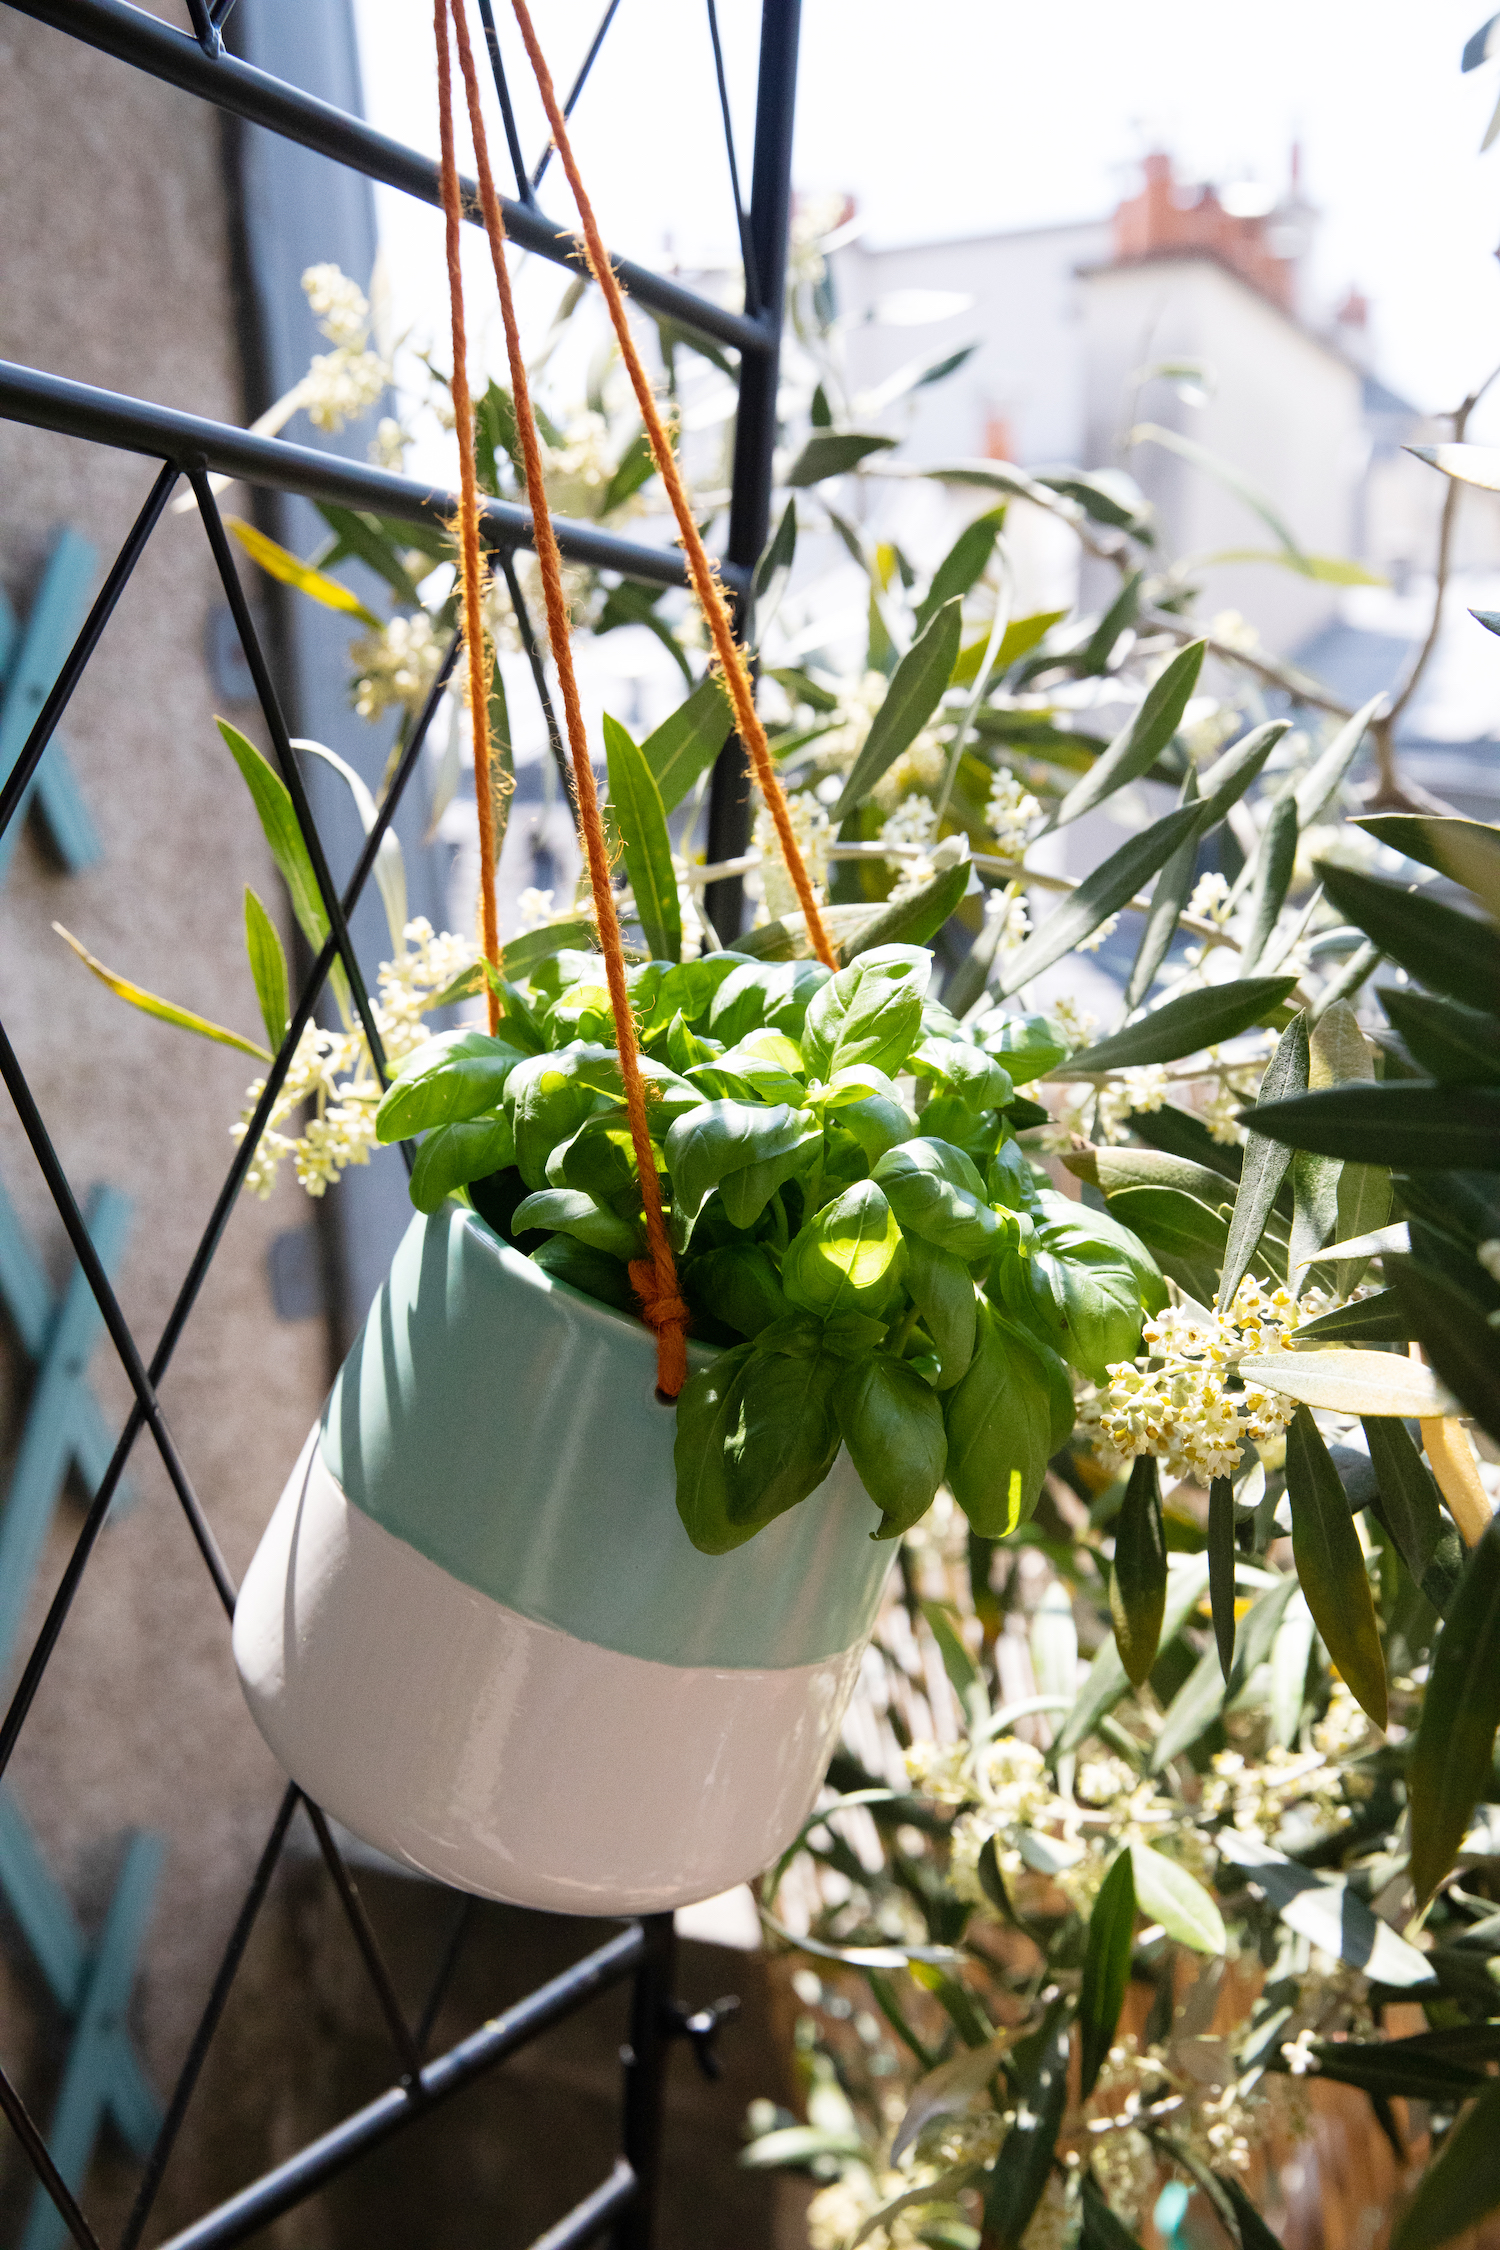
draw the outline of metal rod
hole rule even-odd
[[[179,471],[169,463],[162,468],[116,558],[78,636],[48,694],[20,754],[0,790],[0,836],[18,810],[42,756],[177,481]]]
[[[673,1991],[676,1942],[673,1915],[669,1912],[644,1917],[642,1925],[644,1948],[633,1989],[629,2041],[622,2054],[625,2077],[622,2126],[623,2152],[637,2182],[637,2193],[621,2213],[612,2238],[612,2250],[651,2250],[663,2123],[666,2063],[670,2042],[668,2007]]]
[[[436,2103],[452,2097],[547,2029],[630,1976],[645,1953],[647,1940],[639,1922],[529,1995],[423,2069],[414,2088],[394,2087],[161,2246],[161,2250],[216,2250],[241,2241],[323,2185],[365,2151],[425,2117]]]
[[[533,191],[527,175],[512,103],[501,55],[491,0],[479,0],[479,9],[511,162],[522,201],[533,201]]]
[[[534,2240],[529,2250],[570,2250],[596,2239],[615,2216],[627,2208],[637,2193],[637,2181],[629,2162],[620,2157],[605,2181],[544,2234]]]
[[[0,2107],[40,2180],[81,2250],[101,2250],[98,2240],[53,2160],[44,2139],[8,2075],[0,2068]]]
[[[17,11],[44,22],[82,42],[335,161],[436,207],[442,205],[438,164],[328,102],[324,102],[226,52],[211,60],[193,37],[120,0],[12,0]],[[749,359],[764,356],[773,346],[756,322],[719,306],[627,259],[614,259],[614,267],[623,288],[646,309],[739,350]],[[577,237],[527,204],[501,199],[506,230],[520,247],[586,276],[587,263]],[[466,178],[460,181],[466,217],[482,224],[476,184]]]
[[[408,2023],[358,1889],[334,1841],[323,1810],[304,1794],[302,1799],[318,1843],[375,1992],[403,2070],[403,2082],[414,2088],[422,2072],[422,2054]]]
[[[236,1922],[149,2156],[116,2250],[134,2250],[147,2221],[240,1964],[265,1897],[301,1794],[293,1783],[288,1785]]]
[[[791,167],[801,0],[763,0],[749,232],[755,267],[764,294],[759,316],[772,345],[765,354],[741,365],[725,577],[737,588],[736,631],[747,640],[754,631],[750,579],[768,535],[791,204]],[[716,762],[709,794],[706,855],[710,862],[738,859],[746,852],[750,836],[750,780],[746,753],[738,735],[732,736]],[[743,880],[734,876],[705,893],[706,909],[721,939],[730,945],[738,934],[743,908]]]
[[[0,417],[165,460],[184,470],[201,466],[258,485],[439,528],[449,525],[458,507],[457,495],[359,462],[80,383],[0,359]],[[654,548],[591,526],[557,519],[555,525],[564,557],[648,583],[681,587],[687,583],[683,558],[674,550]],[[534,542],[529,511],[513,503],[481,497],[481,521],[487,537],[499,546],[531,548]],[[726,580],[738,583],[733,569],[725,569]]]
[[[569,758],[565,749],[546,677],[544,657],[533,628],[510,554],[502,550],[500,560],[517,625],[544,717],[551,753],[562,783],[565,801],[576,810],[575,782]]]
[[[758,285],[753,242],[741,192],[724,60],[715,0],[707,0],[707,14],[716,75],[727,160],[742,258],[746,311],[758,316],[764,310]]]
[[[564,103],[564,120],[570,118],[619,6],[621,0],[609,0],[606,10]],[[555,150],[550,138],[531,178],[532,191],[538,190]]]
[[[425,2057],[438,2013],[454,1973],[478,1903],[474,1894],[465,1894],[459,1899],[415,2032],[417,2048]]]

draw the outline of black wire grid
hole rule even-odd
[[[411,778],[459,651],[454,639],[347,883],[335,884],[310,807],[277,688],[231,555],[209,472],[419,523],[450,521],[455,498],[394,474],[0,361],[0,416],[157,459],[162,464],[0,795],[0,835],[17,815],[46,747],[177,484],[190,485],[254,683],[276,764],[291,796],[329,920],[329,933],[306,979],[286,1035],[155,1349],[147,1359],[128,1325],[14,1049],[0,1024],[0,1070],[133,1391],[133,1404],[0,1726],[0,1774],[8,1765],[77,1594],[134,1444],[149,1429],[227,1622],[237,1590],[159,1403],[159,1388],[193,1311],[292,1057],[336,958],[341,961],[382,1082],[384,1055],[348,923]],[[390,2089],[176,2235],[167,2250],[201,2250],[242,2241],[594,1997],[628,1980],[633,1986],[628,2046],[623,2051],[622,2149],[608,2177],[539,2239],[533,2250],[563,2250],[610,2233],[617,2250],[650,2250],[667,2044],[683,2028],[701,2043],[705,2026],[674,2003],[672,1916],[646,1916],[437,2058],[426,2059],[427,2040],[462,1943],[468,1909],[461,1906],[416,2027],[408,2021],[352,1877],[320,1809],[292,1784],[284,1795],[173,2090],[117,2250],[138,2245],[295,1815],[309,1819],[389,2032],[397,2070]],[[751,205],[742,205],[717,20],[706,0],[745,274],[745,311],[731,312],[625,260],[616,269],[637,302],[683,329],[739,351],[740,400],[725,574],[746,611],[749,574],[767,536],[790,195],[790,152],[800,0],[763,0]],[[221,32],[234,0],[187,0],[193,35],[174,30],[122,0],[11,0],[23,12],[217,106],[435,205],[441,201],[437,166],[351,116],[245,64],[225,50]],[[514,241],[556,263],[583,268],[578,242],[542,214],[535,198],[548,156],[528,172],[522,156],[490,0],[478,3],[518,189],[504,216]],[[685,584],[681,557],[586,526],[557,523],[563,554],[652,584]],[[77,2245],[102,2249],[10,2075],[0,2066],[0,2107]],[[556,734],[536,640],[516,586],[514,551],[533,542],[526,511],[492,499],[484,503],[484,534],[505,575],[554,742]],[[749,836],[744,751],[732,740],[718,763],[710,801],[710,858],[737,857]],[[737,881],[715,885],[714,920],[731,935],[739,926]],[[611,0],[567,101],[575,105],[620,2]]]

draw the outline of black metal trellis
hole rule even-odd
[[[209,472],[411,521],[448,521],[455,499],[401,476],[0,361],[0,416],[155,459],[160,469],[17,760],[0,787],[0,836],[18,815],[42,756],[179,480],[191,486],[317,882],[329,929],[150,1360],[135,1342],[17,1055],[0,1024],[0,1071],[132,1389],[133,1403],[0,1726],[0,1775],[13,1755],[140,1431],[148,1428],[224,1611],[232,1616],[236,1587],[159,1403],[159,1388],[186,1328],[276,1098],[335,961],[342,963],[378,1069],[382,1050],[348,923],[373,870],[380,843],[415,772],[459,649],[453,640],[347,883],[336,886],[315,824],[275,685],[214,501]],[[700,2047],[706,2027],[674,2007],[672,1916],[646,1916],[440,2056],[426,2060],[426,2041],[469,1918],[461,1906],[416,2028],[408,2022],[352,1878],[320,1810],[290,1785],[279,1809],[193,2035],[117,2250],[136,2250],[289,1831],[300,1808],[309,1819],[392,2040],[397,2075],[390,2089],[179,2233],[166,2250],[200,2250],[241,2241],[601,1993],[632,1983],[629,2043],[625,2049],[621,2152],[608,2176],[533,2247],[560,2250],[610,2234],[617,2250],[650,2250],[668,2042],[685,2028]],[[663,319],[740,352],[740,396],[725,571],[748,621],[749,575],[767,534],[790,195],[790,158],[800,0],[763,0],[750,209],[742,207],[717,21],[708,0],[709,27],[745,271],[745,311],[730,312],[674,282],[620,259],[616,269],[634,300]],[[118,0],[11,0],[24,13],[184,91],[430,203],[439,202],[437,166],[347,114],[249,66],[224,50],[221,32],[235,0],[187,0],[192,36]],[[522,157],[490,0],[479,6],[520,197],[504,209],[515,242],[554,263],[583,268],[577,240],[543,215],[535,198],[547,158],[529,174]],[[69,2233],[84,2250],[101,2245],[9,2074],[0,2066],[0,2107]],[[680,556],[586,526],[558,523],[564,555],[655,585],[685,583]],[[560,747],[538,651],[515,584],[514,551],[532,542],[526,511],[489,500],[484,528],[511,590],[554,750]],[[710,858],[737,857],[749,835],[744,754],[731,741],[715,772],[709,815]],[[738,928],[739,882],[715,885],[714,917],[723,932]],[[567,105],[576,101],[619,7],[610,0]]]

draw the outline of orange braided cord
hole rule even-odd
[[[434,19],[437,53],[442,192],[451,316],[453,366],[452,393],[460,452],[460,572],[479,833],[482,928],[484,957],[497,970],[500,963],[495,893],[495,847],[484,607],[484,572],[478,533],[478,492],[474,446],[474,419],[467,372],[467,349],[461,269],[461,204],[453,136],[451,66],[447,26],[447,0],[435,0]],[[500,1024],[497,995],[487,986],[488,1025],[492,1037]]]
[[[580,828],[598,922],[630,1130],[641,1184],[650,1258],[631,1264],[631,1280],[642,1300],[644,1319],[657,1335],[659,1391],[675,1399],[686,1379],[687,1306],[682,1299],[664,1217],[646,1113],[647,1096],[625,980],[625,968],[608,853],[571,653],[570,628],[556,537],[545,503],[541,453],[504,250],[504,226],[490,165],[473,58],[461,0],[450,0],[476,155],[481,203],[502,312],[516,418],[544,593],[549,638],[559,680],[574,775]]]
[[[695,592],[734,705],[738,729],[751,757],[756,779],[774,823],[786,865],[804,913],[808,937],[819,959],[832,970],[838,967],[793,830],[786,801],[756,707],[745,654],[735,636],[717,570],[706,553],[652,389],[631,332],[620,287],[611,266],[571,148],[566,124],[524,0],[511,0],[548,117],[553,143],[566,172],[582,224],[589,265],[604,295],[658,469],[673,510]]]

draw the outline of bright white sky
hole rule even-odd
[[[1500,359],[1500,144],[1483,158],[1477,150],[1500,86],[1500,63],[1461,77],[1458,55],[1484,15],[1484,0],[1236,0],[1071,0],[1043,9],[996,0],[804,0],[795,185],[854,194],[872,242],[913,241],[1098,214],[1134,183],[1134,161],[1152,144],[1172,150],[1182,175],[1283,183],[1291,138],[1302,137],[1304,188],[1323,213],[1316,275],[1330,299],[1355,281],[1374,302],[1379,372],[1424,408],[1452,403]],[[734,240],[703,0],[624,0],[576,115],[576,144],[609,240],[621,251],[651,262],[722,262]],[[436,150],[430,11],[406,0],[356,0],[370,119],[408,143]],[[447,317],[434,215],[382,191],[381,221],[401,317],[441,340]],[[759,13],[758,0],[719,0],[747,193]],[[559,85],[566,86],[596,24],[604,0],[532,0]],[[530,153],[544,140],[505,1],[496,3]],[[567,219],[566,191],[554,172],[544,184],[543,203]],[[1494,410],[1474,435],[1500,438],[1500,386]],[[556,279],[533,271],[539,304],[551,301]],[[493,153],[505,157],[496,117]]]

